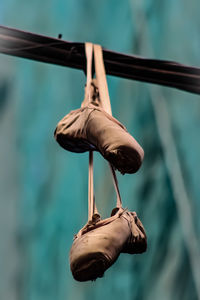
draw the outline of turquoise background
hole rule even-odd
[[[141,144],[145,152],[145,160],[138,174],[118,176],[124,206],[137,212],[145,227],[148,237],[148,250],[145,254],[132,256],[125,254],[121,255],[116,263],[106,272],[104,277],[94,282],[81,283],[74,281],[69,269],[68,255],[74,235],[87,221],[87,180],[88,154],[78,154],[67,152],[59,147],[52,136],[58,121],[71,110],[79,107],[83,98],[85,80],[84,73],[80,71],[0,54],[0,254],[0,300],[35,300],[68,299],[87,300],[91,299],[158,300],[193,300],[200,299],[200,184],[199,180],[200,160],[200,96],[169,88],[107,76],[113,114]],[[196,0],[141,1],[95,0],[45,0],[41,1],[3,0],[0,4],[0,24],[54,37],[62,32],[64,40],[81,42],[90,41],[112,50],[154,58],[165,59],[200,67],[200,3]],[[98,208],[104,218],[108,216],[115,204],[115,195],[108,166],[99,154],[95,154],[95,190]]]

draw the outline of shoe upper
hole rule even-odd
[[[80,281],[93,280],[98,277],[102,277],[105,270],[111,266],[122,252],[131,254],[144,252],[146,249],[146,235],[142,224],[135,212],[130,212],[121,208],[116,210],[114,215],[109,218],[102,220],[101,221],[98,214],[93,220],[88,222],[79,232],[75,237],[73,244],[70,251],[70,265],[72,273],[75,279]]]

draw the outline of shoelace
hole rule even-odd
[[[88,106],[92,101],[91,89],[92,81],[92,66],[93,50],[94,52],[95,69],[96,75],[97,83],[99,91],[99,101],[102,107],[106,112],[112,116],[112,112],[111,107],[110,100],[107,83],[105,69],[103,60],[102,47],[99,45],[94,45],[91,43],[85,43],[85,49],[87,65],[87,72],[86,77],[87,75],[86,88],[86,96],[81,106]],[[89,161],[88,184],[88,223],[95,224],[100,221],[100,216],[98,213],[95,203],[94,187],[93,172],[93,151],[89,151]],[[116,174],[113,165],[109,164],[111,171],[113,182],[117,197],[117,201],[116,206],[118,209],[122,208],[122,203]],[[96,214],[96,218],[92,217]]]

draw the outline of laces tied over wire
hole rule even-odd
[[[95,69],[100,98],[101,105],[106,112],[112,116],[112,113],[110,100],[107,82],[106,78],[105,65],[104,67],[103,54],[102,47],[99,45],[94,44],[94,51]],[[110,168],[116,193],[117,197],[117,202],[116,206],[117,208],[121,208],[122,207],[122,203],[119,189],[118,184],[116,173],[113,166],[109,163]]]
[[[92,101],[92,85],[94,85],[94,82],[99,91],[99,104],[106,112],[112,116],[112,113],[108,88],[107,84],[105,68],[103,60],[103,56],[102,47],[99,45],[94,45],[91,43],[85,43],[85,50],[87,66],[86,71],[87,69],[87,77],[85,94],[85,98],[81,106],[84,107],[89,105]],[[95,204],[94,185],[93,162],[93,151],[89,151],[89,161],[88,184],[88,223],[96,220],[100,220],[100,216],[98,212],[97,208]],[[113,180],[114,187],[117,195],[116,208],[118,209],[122,208],[122,203],[116,174],[113,166],[109,163],[110,168]],[[95,64],[96,80],[92,78],[92,70],[93,50],[94,52],[94,60]]]

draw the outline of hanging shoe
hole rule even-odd
[[[94,280],[99,277],[102,277],[105,271],[115,262],[119,255],[127,239],[130,234],[130,229],[125,219],[120,217],[124,212],[118,212],[118,214],[110,218],[100,221],[95,224],[89,223],[82,229],[75,238],[70,251],[70,266],[74,279],[79,281],[83,281]]]
[[[133,244],[140,243],[140,238],[138,238],[138,233],[132,231],[132,223],[134,222],[134,218],[125,210],[120,208],[115,215],[107,219],[99,221],[97,216],[97,222],[92,223],[92,221],[88,222],[85,227],[83,227],[75,237],[70,253],[70,267],[75,280],[82,281],[94,280],[99,277],[102,277],[104,273],[117,259],[121,252],[127,252],[128,248],[127,247],[130,237],[136,237],[131,239],[131,245],[133,250]],[[143,246],[143,251],[136,244],[135,249],[135,253],[139,253],[145,251]]]
[[[142,163],[144,152],[140,145],[137,142],[127,131],[125,127],[117,120],[103,110],[99,104],[98,99],[98,89],[93,79],[92,87],[93,89],[93,101],[85,107],[72,111],[63,118],[58,124],[54,134],[55,138],[60,145],[60,146],[69,151],[80,153],[87,151],[99,151],[106,160],[110,162],[113,166],[123,174],[128,173],[134,173],[138,171]]]

